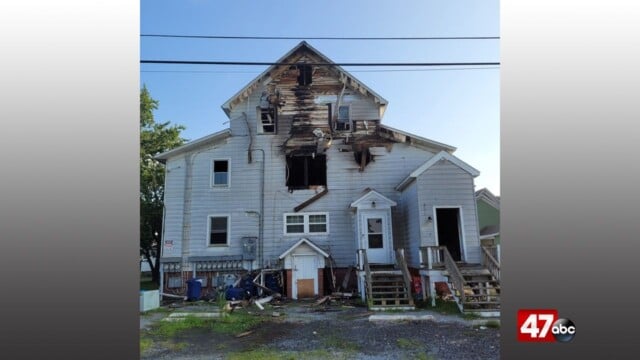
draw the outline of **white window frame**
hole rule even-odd
[[[261,106],[257,106],[256,109],[257,134],[262,135],[276,135],[277,133],[277,117],[278,107],[274,108],[274,113],[275,117],[273,127],[274,125],[274,131],[270,132],[264,130],[264,126],[262,122],[262,110]]]
[[[228,158],[216,158],[211,160],[210,167],[210,187],[214,189],[229,189],[231,180],[231,160]],[[215,166],[216,161],[227,161],[227,184],[215,184],[215,172],[214,174]]]
[[[207,224],[206,243],[207,247],[214,248],[225,247],[229,247],[231,235],[230,231],[231,217],[229,214],[209,214],[207,217]],[[225,244],[211,244],[211,223],[212,219],[217,217],[225,217],[227,220],[227,238]]]
[[[287,213],[283,214],[283,231],[284,235],[290,236],[301,235],[328,235],[330,231],[329,224],[329,212],[309,212],[307,213]],[[304,232],[298,233],[291,233],[287,232],[287,216],[303,216],[303,224]],[[309,218],[313,215],[324,215],[326,220],[325,222],[326,228],[326,232],[310,232],[310,227]]]

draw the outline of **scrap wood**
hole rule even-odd
[[[238,338],[246,336],[251,334],[256,330],[251,330],[244,332],[236,335],[235,337]]]
[[[269,288],[258,283],[254,282],[255,285],[260,288],[264,290],[269,292],[269,293],[273,294],[274,297],[279,298],[282,296],[281,294]]]
[[[353,267],[351,266],[349,266],[345,275],[342,282],[341,286],[342,290],[346,290],[350,279]]]
[[[323,297],[322,298],[315,302],[312,306],[317,306],[322,304],[326,302],[331,299],[331,296],[328,295]]]

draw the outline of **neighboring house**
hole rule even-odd
[[[333,62],[305,42],[301,42],[265,71],[230,98],[222,107],[229,118],[229,128],[194,141],[157,156],[166,165],[165,218],[161,264],[162,288],[165,293],[185,293],[185,281],[194,276],[203,279],[203,289],[233,284],[236,276],[262,269],[282,270],[287,295],[294,299],[324,294],[330,291],[326,274],[355,274],[357,289],[373,308],[390,307],[412,307],[411,276],[421,277],[429,295],[434,295],[434,281],[440,281],[455,271],[452,267],[474,264],[477,268],[483,262],[474,192],[474,179],[480,172],[453,155],[454,147],[386,126],[381,121],[387,106],[386,100],[338,66],[321,65]]]
[[[490,245],[496,245],[500,244],[500,199],[487,189],[483,188],[475,193],[476,198],[481,242]]]

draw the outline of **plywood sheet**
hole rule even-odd
[[[297,294],[298,298],[308,298],[313,297],[315,296],[314,285],[314,279],[300,279],[298,280],[297,281]]]

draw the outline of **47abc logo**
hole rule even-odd
[[[527,342],[569,342],[575,337],[576,331],[575,323],[568,319],[558,317],[558,311],[554,309],[520,309],[517,314],[518,341]]]

